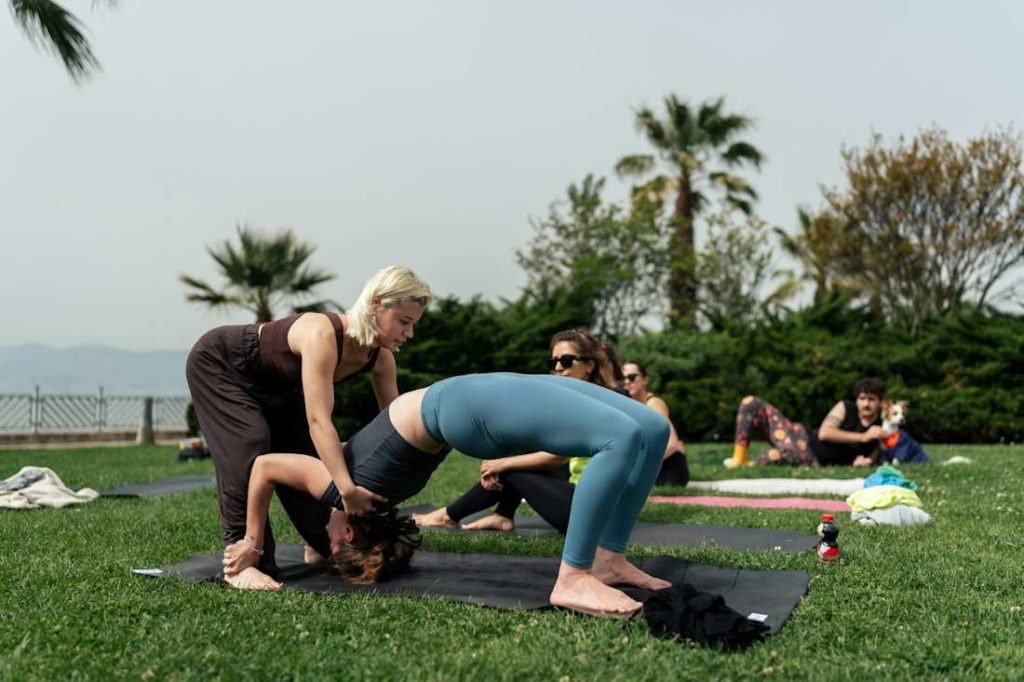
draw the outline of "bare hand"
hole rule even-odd
[[[251,540],[246,537],[224,548],[225,549],[222,563],[225,575],[234,575],[248,568],[256,565],[260,557],[261,553]]]
[[[862,442],[868,442],[872,440],[877,440],[885,437],[885,434],[881,426],[875,425],[867,429],[862,436]]]
[[[503,489],[503,487],[497,474],[482,474],[480,478],[480,484],[485,490],[494,491],[499,491]]]
[[[354,486],[350,489],[341,493],[344,509],[347,513],[357,516],[369,514],[375,511],[373,504],[374,501],[383,502],[388,502],[386,498],[360,486]]]
[[[480,471],[482,476],[496,475],[503,472],[507,469],[507,463],[505,458],[499,458],[495,459],[485,460],[481,461]]]
[[[863,467],[872,466],[874,462],[872,458],[864,455],[858,455],[854,460],[852,464],[855,467]]]

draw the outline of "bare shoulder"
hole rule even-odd
[[[384,376],[391,376],[396,374],[397,368],[396,360],[392,351],[386,348],[380,348],[377,359],[372,368],[372,374],[379,377]]]
[[[826,416],[822,423],[823,427],[825,425],[839,428],[846,416],[846,409],[844,401],[838,401],[832,408]]]
[[[667,403],[661,398],[657,396],[652,396],[647,400],[646,405],[658,412],[667,418],[669,415],[669,409]]]
[[[288,336],[289,346],[298,353],[323,347],[324,348],[336,349],[336,344],[334,327],[328,313],[309,312],[301,314],[289,330]]]

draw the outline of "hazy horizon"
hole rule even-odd
[[[59,348],[87,344],[135,350],[182,350],[215,324],[251,321],[244,310],[218,314],[185,302],[182,272],[219,283],[206,247],[233,237],[238,222],[270,230],[288,227],[319,246],[311,262],[338,275],[320,293],[348,306],[370,274],[391,262],[413,267],[441,295],[515,298],[525,280],[514,255],[532,236],[530,222],[588,173],[608,177],[608,199],[624,198],[626,186],[614,177],[613,166],[621,155],[648,151],[633,127],[633,111],[643,105],[661,113],[662,99],[671,93],[694,102],[725,95],[728,109],[753,117],[757,126],[747,137],[768,156],[762,172],[744,172],[762,197],[756,209],[771,224],[793,230],[797,205],[819,206],[821,186],[841,182],[841,147],[866,145],[874,131],[888,139],[938,125],[960,140],[1002,126],[1024,127],[1024,93],[1018,69],[1024,61],[1024,5],[1000,1],[966,7],[954,2],[863,3],[854,7],[795,1],[772,6],[729,1],[699,8],[670,3],[563,3],[511,7],[462,2],[378,6],[228,1],[150,5],[129,0],[107,10],[82,2],[67,4],[83,22],[104,70],[77,87],[54,57],[34,47],[10,17],[0,20],[0,69],[6,104],[0,111],[0,215],[6,255],[0,300],[9,322],[0,327],[0,347],[37,343]]]

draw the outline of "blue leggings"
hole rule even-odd
[[[497,373],[452,377],[429,387],[422,402],[422,419],[429,434],[436,440],[449,444],[463,453],[483,460],[544,450],[559,456],[593,457],[578,482],[573,500],[562,558],[567,564],[584,570],[592,565],[597,545],[614,552],[624,552],[637,517],[660,470],[661,459],[669,437],[669,425],[658,413],[630,398],[580,380],[556,376]]]

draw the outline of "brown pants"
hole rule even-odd
[[[186,376],[197,417],[214,462],[224,544],[230,544],[244,537],[250,469],[256,456],[270,452],[297,453],[316,457],[317,453],[309,434],[302,393],[298,387],[282,391],[273,391],[262,385],[256,375],[259,357],[257,325],[218,327],[203,335],[189,353],[186,365]],[[305,493],[283,486],[277,486],[276,493],[290,519],[305,541],[323,556],[329,556],[330,548],[325,528],[330,511],[317,500]],[[263,572],[278,573],[274,557],[275,545],[270,525],[267,518],[263,557],[259,565]]]

